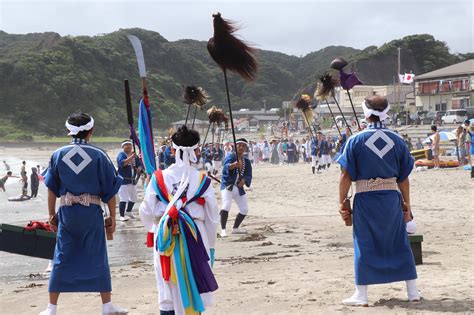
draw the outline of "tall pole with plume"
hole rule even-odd
[[[184,125],[187,125],[190,109],[194,105],[195,107],[195,114],[198,108],[202,109],[205,104],[209,101],[209,98],[205,91],[201,87],[190,85],[184,86],[183,97],[183,102],[188,105],[185,123]],[[192,129],[194,126],[194,120],[193,118]]]
[[[313,114],[313,110],[310,105],[311,99],[309,95],[305,94],[303,94],[295,104],[295,107],[301,111],[306,124],[308,127],[312,138],[314,139],[315,137],[315,133],[313,133],[312,127]]]
[[[360,125],[351,96],[350,91],[355,85],[361,85],[363,84],[358,78],[354,72],[348,73],[344,72],[343,69],[348,63],[344,59],[340,58],[335,58],[331,63],[330,67],[335,70],[339,71],[340,79],[340,83],[341,87],[345,90],[349,98],[350,103],[353,111],[354,116],[356,120],[359,130],[361,129]]]
[[[314,96],[316,98],[320,101],[325,101],[335,124],[338,132],[342,138],[342,134],[339,127],[331,108],[329,103],[327,99],[330,95],[334,95],[334,90],[338,83],[337,79],[333,77],[330,73],[326,73],[318,78],[322,84],[319,84]]]
[[[223,71],[230,119],[234,146],[238,163],[238,158],[235,132],[233,120],[232,110],[227,77],[227,70],[238,73],[244,80],[250,81],[255,79],[257,68],[257,64],[254,55],[254,49],[242,41],[235,37],[233,33],[238,30],[234,23],[228,20],[223,19],[220,13],[215,13],[213,16],[214,36],[208,40],[207,48],[213,60],[220,66]]]

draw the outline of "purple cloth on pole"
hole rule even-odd
[[[339,71],[340,75],[340,83],[343,88],[343,89],[348,90],[352,89],[354,85],[363,85],[363,82],[360,81],[354,72],[348,73],[346,73],[342,70]]]
[[[135,144],[140,147],[140,142],[135,130],[133,126],[131,124],[130,126],[130,137]]]
[[[210,292],[216,291],[218,287],[217,282],[212,272],[209,262],[209,257],[201,237],[199,230],[196,225],[197,240],[195,240],[186,222],[186,219],[180,213],[180,219],[183,223],[183,229],[185,230],[180,232],[185,236],[193,274],[200,294]]]

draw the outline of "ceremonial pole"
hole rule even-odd
[[[228,106],[232,132],[233,140],[235,148],[237,163],[239,163],[234,125],[227,75],[227,69],[237,73],[246,80],[250,81],[255,79],[257,68],[257,64],[253,56],[254,50],[244,42],[233,35],[238,29],[233,22],[223,19],[220,13],[215,13],[213,16],[214,36],[209,39],[207,46],[208,51],[212,58],[221,68],[223,72]],[[239,175],[240,178],[240,171],[238,171]]]

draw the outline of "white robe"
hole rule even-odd
[[[190,203],[186,207],[190,215],[194,220],[200,232],[204,244],[208,252],[210,248],[215,248],[217,225],[219,221],[219,214],[214,190],[211,184],[201,197],[205,199],[205,204],[202,206],[195,202]],[[167,311],[175,310],[175,314],[185,314],[185,310],[182,303],[178,284],[175,284],[170,281],[165,281],[162,276],[160,260],[160,251],[159,253],[154,246],[154,265],[155,273],[159,295],[159,302],[160,310]],[[165,213],[166,205],[157,199],[154,187],[150,184],[147,188],[143,201],[139,208],[140,218],[146,229],[154,233],[154,244],[156,244],[156,239],[158,232],[157,224],[160,217]],[[181,179],[182,171],[175,163],[167,169],[163,171],[163,177],[169,193],[174,193],[175,188],[178,187]],[[189,185],[187,192],[187,200],[191,199],[195,194],[199,186],[200,172],[192,167]],[[201,295],[205,307],[212,305],[212,293],[205,293]],[[175,268],[175,263],[173,258],[172,260],[173,268]]]

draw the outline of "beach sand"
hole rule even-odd
[[[408,313],[474,313],[474,271],[474,251],[472,198],[474,190],[474,183],[468,171],[459,169],[413,172],[411,176],[412,208],[418,228],[417,234],[423,234],[423,265],[417,265],[418,285],[424,299],[419,303],[407,303],[404,283],[369,286],[369,308],[352,308],[341,305],[341,300],[353,294],[353,260],[352,229],[345,226],[338,213],[338,190],[339,168],[333,164],[328,172],[312,175],[310,166],[301,163],[293,166],[260,165],[255,168],[252,188],[248,192],[250,212],[243,224],[250,234],[217,239],[216,260],[214,270],[220,287],[215,296],[215,305],[205,313],[212,314],[304,314],[349,313],[383,314]],[[137,259],[130,257],[130,262],[124,265],[112,267],[113,301],[122,307],[128,308],[131,314],[159,314],[151,249],[148,257]],[[47,279],[42,275],[33,274],[22,279],[0,284],[0,307],[2,314],[37,314],[47,306]],[[57,314],[96,314],[100,312],[99,294],[61,294]],[[51,151],[14,149],[8,149],[8,155],[19,156],[37,161],[47,161]],[[147,235],[138,220],[118,228],[114,242],[121,239],[131,231],[143,230],[143,244]],[[234,204],[229,219],[230,226],[237,211]]]

